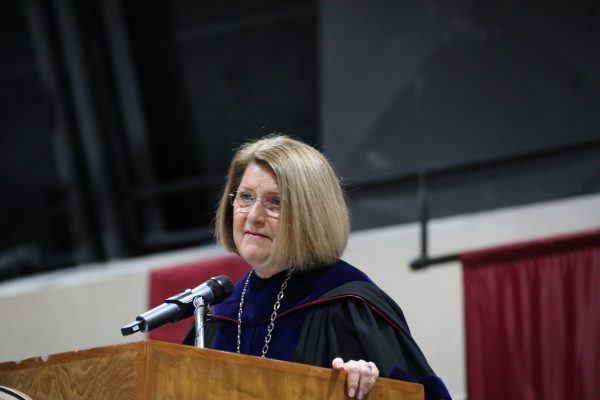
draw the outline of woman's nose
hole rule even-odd
[[[248,213],[248,218],[252,220],[264,220],[266,217],[266,211],[262,203],[263,202],[256,200],[251,206]]]

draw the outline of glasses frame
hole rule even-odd
[[[260,202],[261,205],[267,215],[274,218],[279,218],[280,214],[280,209],[274,210],[266,206],[265,205],[264,201],[278,196],[270,196],[266,197],[260,196],[250,192],[236,190],[228,194],[230,199],[229,203],[230,203],[232,207],[237,208],[238,212],[243,213],[249,213],[251,208],[256,202]],[[239,192],[244,193],[250,194],[254,196],[254,201],[246,207],[236,204],[237,195]]]

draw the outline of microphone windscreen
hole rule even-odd
[[[214,298],[211,304],[216,304],[222,301],[232,293],[233,289],[233,284],[230,278],[224,275],[220,275],[210,279],[217,283],[213,286],[211,288],[213,291]]]

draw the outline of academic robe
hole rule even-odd
[[[435,375],[412,336],[400,307],[362,272],[344,261],[338,260],[335,264],[304,272],[293,272],[280,304],[266,357],[331,368],[332,359],[340,356],[344,361],[361,359],[374,362],[380,370],[380,375],[425,384],[426,399],[451,399],[442,381]],[[241,353],[250,355],[261,356],[274,304],[288,271],[284,271],[266,279],[261,279],[255,273],[251,276],[245,295],[242,318]],[[234,288],[233,293],[221,303],[216,305],[207,320],[205,335],[206,347],[233,352],[237,352],[237,324],[240,299],[247,274]],[[192,326],[183,343],[193,345],[196,327]]]

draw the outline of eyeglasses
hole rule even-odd
[[[259,201],[262,205],[267,215],[277,218],[280,214],[280,196],[258,196],[251,192],[235,191],[229,194],[230,200],[230,204],[238,209],[239,212],[248,213],[255,202]]]

